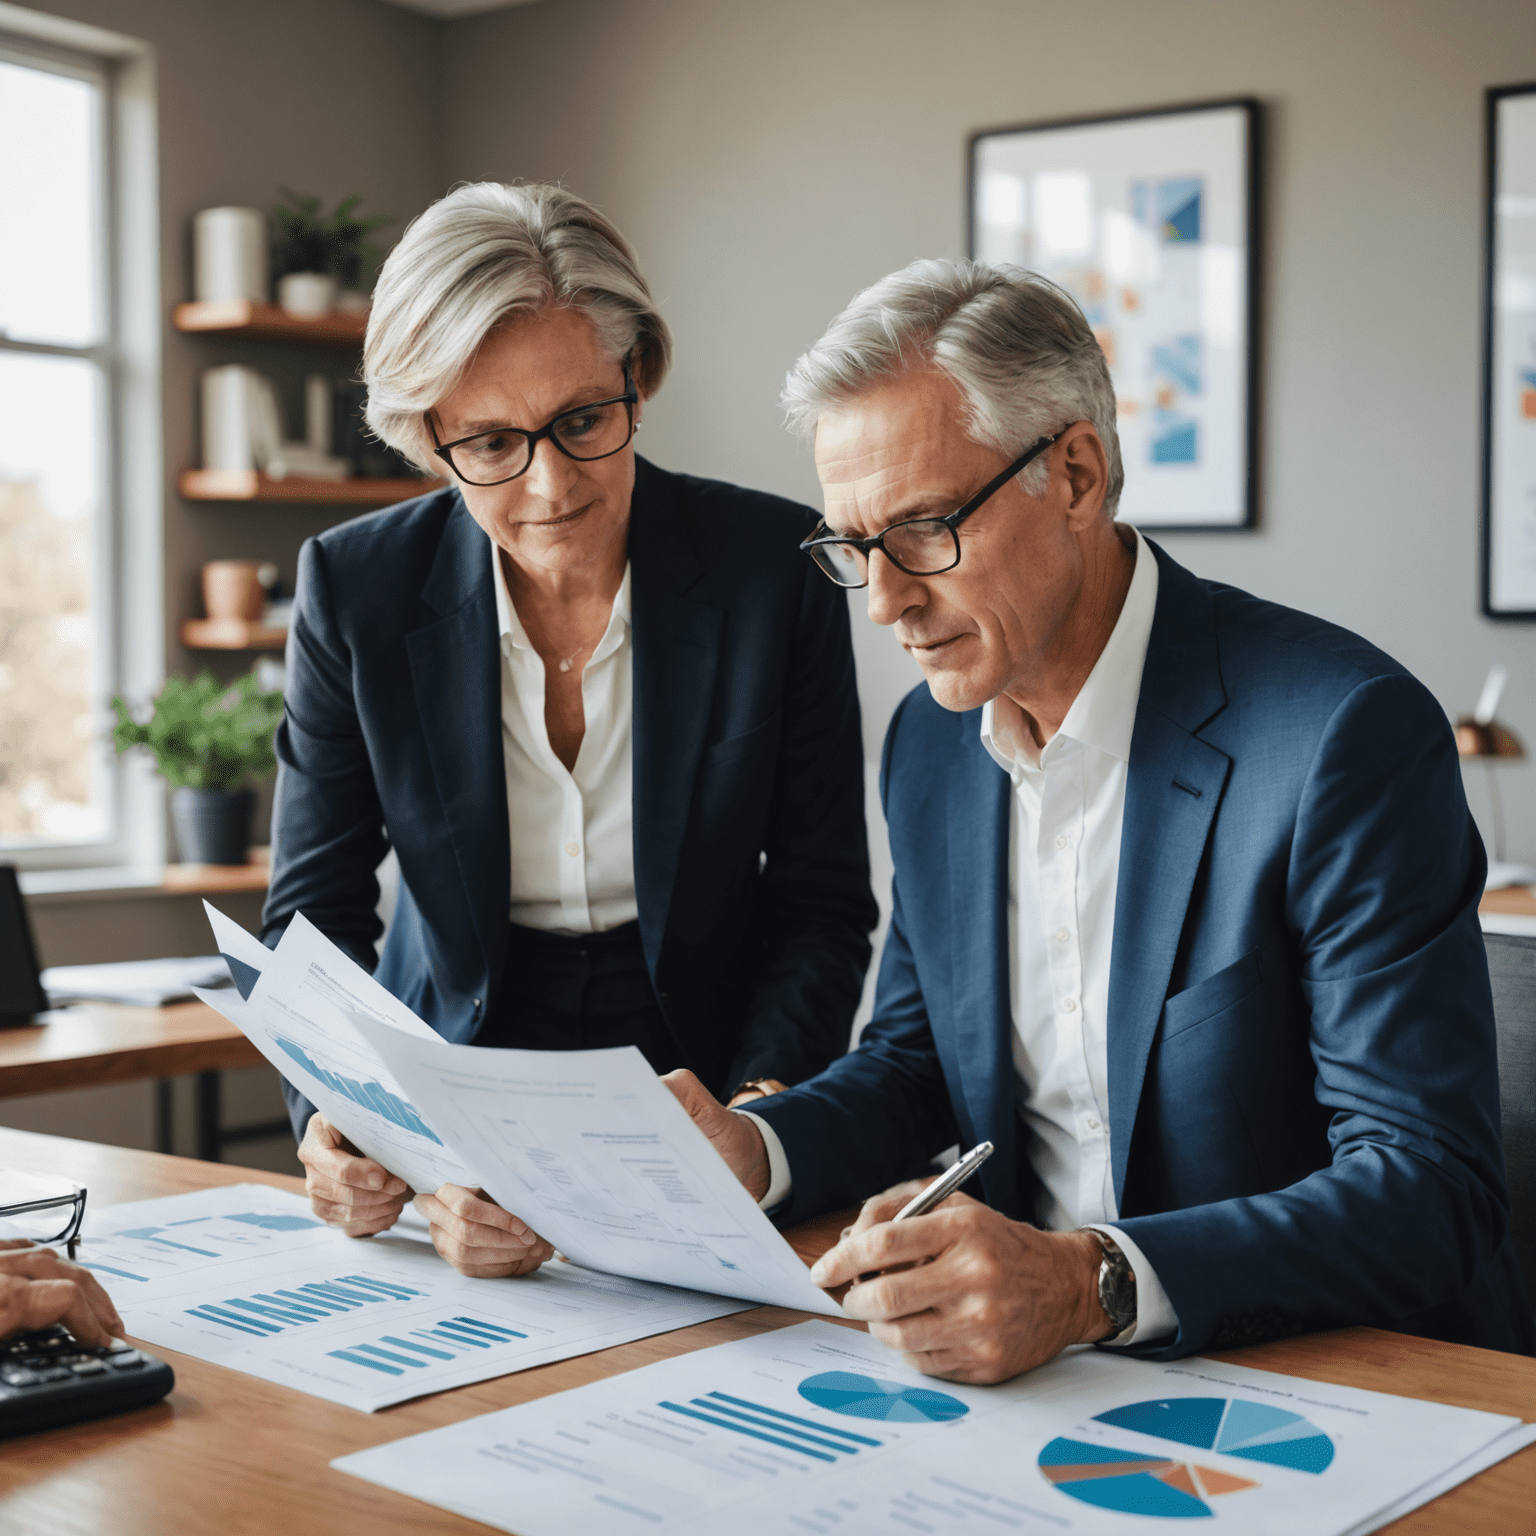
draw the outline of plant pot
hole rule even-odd
[[[322,317],[330,312],[336,299],[338,284],[335,277],[318,273],[291,273],[280,279],[278,286],[278,300],[281,308],[294,317],[314,319]]]
[[[220,560],[207,562],[202,569],[202,584],[206,614],[210,619],[258,621],[263,617],[266,600],[266,589],[260,581],[261,564],[255,561]]]
[[[227,791],[178,787],[171,794],[172,821],[181,858],[186,863],[221,865],[243,865],[248,862],[251,822],[254,806],[254,792],[250,790]]]

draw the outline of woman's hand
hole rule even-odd
[[[414,1209],[430,1223],[432,1240],[438,1252],[462,1275],[486,1279],[531,1273],[555,1255],[553,1247],[482,1191],[445,1183],[433,1194],[417,1195]]]
[[[394,1225],[411,1194],[408,1185],[376,1162],[363,1156],[318,1112],[310,1118],[297,1154],[306,1167],[306,1188],[315,1214],[352,1237],[370,1236]]]
[[[112,1301],[96,1278],[85,1268],[60,1257],[54,1250],[23,1241],[0,1241],[0,1337],[62,1322],[80,1343],[88,1347],[105,1347],[124,1333],[124,1325]]]

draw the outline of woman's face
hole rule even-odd
[[[475,433],[509,426],[536,432],[561,412],[624,394],[624,366],[606,356],[589,321],[578,310],[554,309],[535,316],[518,315],[488,334],[464,378],[431,414],[440,443],[450,443]],[[471,516],[520,567],[552,572],[577,570],[623,559],[635,473],[634,442],[607,458],[582,463],[567,458],[547,439],[537,444],[531,465],[521,477],[493,486],[459,485]],[[633,407],[637,423],[643,407]]]

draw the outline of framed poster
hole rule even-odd
[[[1249,529],[1256,519],[1257,332],[1260,105],[1243,99],[1114,116],[1043,123],[979,132],[970,139],[969,246],[974,259],[1023,265],[1055,281],[1078,301],[1105,350],[1117,395],[1118,427],[1127,478],[1118,516],[1144,529]]]
[[[1487,99],[1488,185],[1486,219],[1483,449],[1483,612],[1493,618],[1536,619],[1536,84],[1490,90]]]

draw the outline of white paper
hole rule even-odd
[[[206,956],[53,967],[42,970],[40,981],[53,1006],[76,1000],[98,1000],[144,1007],[156,1007],[191,997],[197,987],[215,987],[225,979],[227,968],[221,956]]]
[[[958,1386],[917,1375],[862,1332],[814,1322],[689,1354],[550,1397],[341,1458],[333,1467],[520,1536],[622,1536],[663,1529],[671,1536],[751,1530],[752,1536],[980,1531],[1119,1533],[1164,1519],[1196,1518],[1253,1536],[1341,1536],[1472,1457],[1514,1429],[1519,1420],[1193,1359],[1169,1367],[1090,1350],[1072,1352],[1013,1382],[989,1389]],[[1119,1475],[1087,1475],[1124,1457]],[[1126,1427],[1127,1422],[1156,1423],[1164,1434]]]
[[[205,898],[203,905],[221,955],[228,961],[232,959],[259,975],[269,963],[273,954],[261,941],[216,908]],[[241,978],[231,969],[231,978],[245,996],[250,989],[241,985]]]
[[[556,1261],[520,1278],[469,1279],[452,1270],[418,1229],[353,1240],[316,1220],[302,1197],[259,1185],[235,1185],[98,1210],[89,1218],[79,1257],[106,1287],[133,1337],[365,1411],[615,1345],[743,1310],[731,1301],[588,1272]]]
[[[414,1038],[355,1017],[353,1023],[399,1080],[409,1083],[414,1101],[498,1203],[517,1214],[569,1258],[589,1268],[836,1316],[841,1308],[810,1280],[808,1270],[635,1047],[565,1053],[484,1049]]]

